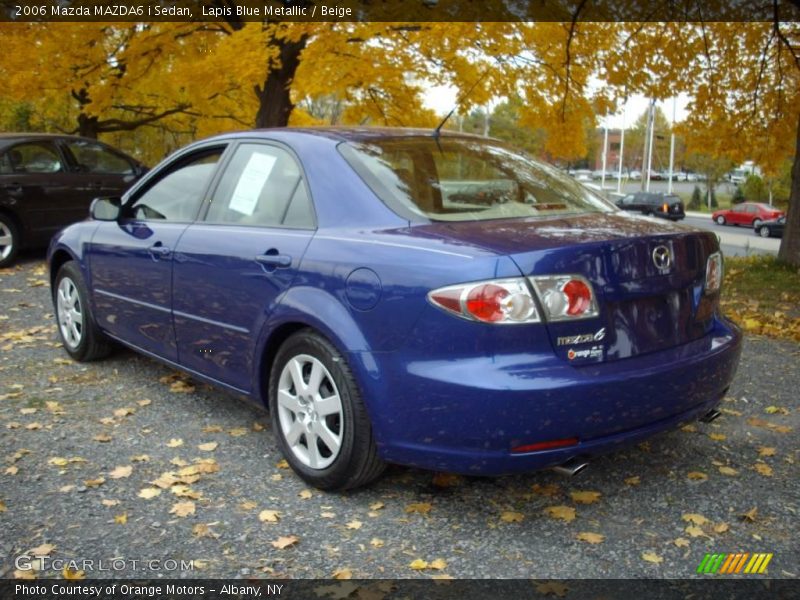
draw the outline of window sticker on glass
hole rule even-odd
[[[248,216],[252,215],[264,186],[272,171],[276,161],[275,157],[262,154],[254,153],[250,158],[240,177],[230,201],[229,208],[232,210]]]

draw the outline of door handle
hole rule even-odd
[[[291,266],[292,261],[292,257],[288,255],[280,254],[275,249],[271,249],[267,253],[254,257],[254,260],[262,265],[280,268],[287,268]]]
[[[154,258],[164,258],[168,257],[171,253],[171,249],[161,244],[161,242],[160,241],[147,249]]]

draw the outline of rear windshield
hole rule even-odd
[[[379,198],[400,215],[413,220],[424,218],[437,221],[476,221],[520,217],[566,215],[593,212],[610,212],[618,209],[577,182],[553,168],[521,155],[494,141],[479,138],[441,137],[438,141],[432,136],[373,139],[360,142],[346,142],[339,145],[339,151]]]

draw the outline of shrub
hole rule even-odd
[[[733,194],[731,202],[733,204],[738,204],[744,202],[746,198],[744,193],[742,187],[737,185]]]
[[[702,193],[699,186],[695,186],[688,206],[689,209],[694,210],[700,209],[702,202]]]

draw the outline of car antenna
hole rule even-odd
[[[457,98],[454,106],[434,130],[433,136],[441,152],[441,147],[439,143],[440,132],[442,128],[462,102],[464,100],[468,97],[475,88],[485,77],[489,71],[489,67],[487,67],[482,74],[463,95]]]

